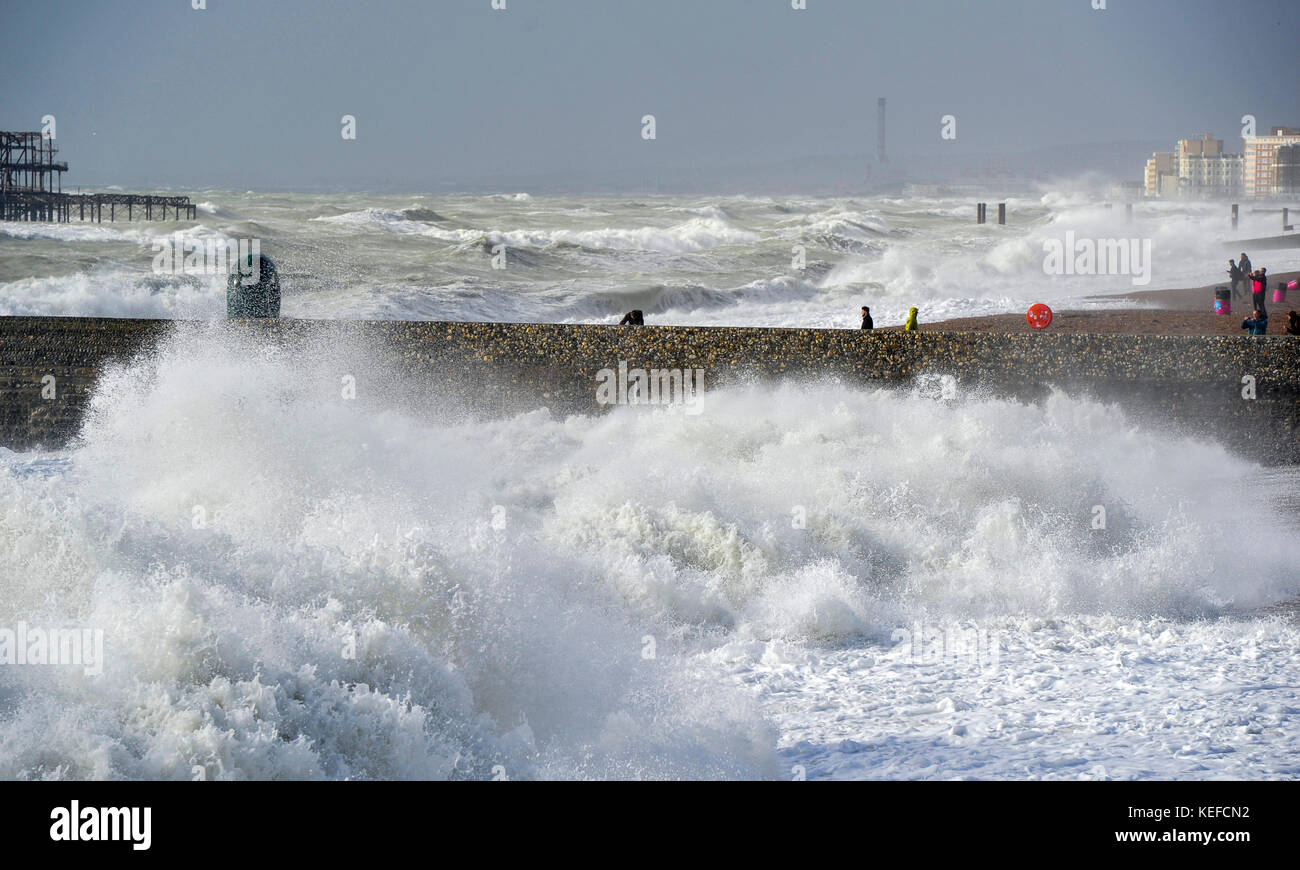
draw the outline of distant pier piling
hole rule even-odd
[[[1231,209],[1231,226],[1234,231],[1238,230],[1239,216],[1239,204],[1232,204]]]
[[[979,202],[977,205],[977,224],[985,224],[987,221],[987,203]],[[1006,203],[1000,203],[998,206],[998,225],[1006,225]]]
[[[1289,208],[1283,206],[1282,211],[1282,232],[1290,232],[1295,228],[1289,222]]]
[[[81,221],[103,222],[103,205],[109,205],[109,221],[116,221],[116,205],[126,205],[126,218],[133,221],[139,215],[153,221],[155,208],[160,209],[161,220],[167,220],[169,206],[175,220],[195,220],[197,208],[186,196],[163,196],[108,193],[70,194],[62,192],[61,175],[68,170],[68,163],[54,161],[57,150],[51,139],[34,132],[0,132],[0,220],[15,221],[69,223],[75,218]]]

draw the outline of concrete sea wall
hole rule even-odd
[[[1033,402],[1055,387],[1115,402],[1138,418],[1221,440],[1237,451],[1267,464],[1300,464],[1300,341],[1281,337],[1040,334],[862,332],[855,330],[659,327],[375,321],[240,321],[209,326],[165,321],[89,318],[0,317],[0,445],[13,449],[62,446],[76,435],[96,380],[107,364],[150,352],[175,331],[213,329],[275,342],[303,340],[337,345],[343,355],[360,346],[399,375],[386,393],[396,404],[428,405],[434,381],[480,410],[506,412],[547,406],[557,413],[597,413],[597,373],[618,367],[703,370],[705,391],[750,379],[836,377],[845,385],[905,385],[922,375],[950,375],[959,389],[983,389]],[[1242,378],[1253,379],[1253,399],[1249,395]]]

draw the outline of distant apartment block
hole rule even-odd
[[[1245,154],[1224,153],[1223,141],[1206,134],[1178,141],[1174,152],[1157,152],[1146,162],[1143,190],[1147,197],[1178,197],[1199,199],[1248,197],[1274,195],[1277,187],[1275,180],[1276,151],[1279,146],[1300,143],[1300,132],[1289,128],[1274,128],[1273,136],[1247,138]]]
[[[1176,152],[1178,164],[1178,196],[1194,198],[1219,198],[1240,195],[1244,158],[1242,154],[1224,154],[1222,140],[1214,139],[1207,133],[1196,139],[1183,139],[1178,142]]]
[[[1282,147],[1300,144],[1300,129],[1287,127],[1272,127],[1269,135],[1244,138],[1243,193],[1247,198],[1260,198],[1284,194],[1283,189],[1288,183],[1279,171],[1279,152]],[[1283,167],[1289,172],[1289,167],[1284,163]]]
[[[1192,157],[1187,160],[1185,172],[1180,168],[1180,195],[1196,198],[1218,198],[1239,196],[1241,192],[1244,162],[1243,154],[1220,154]]]
[[[1155,152],[1147,162],[1145,172],[1145,182],[1144,186],[1146,195],[1150,197],[1156,197],[1176,194],[1178,173],[1178,155],[1170,152]]]
[[[1223,141],[1212,138],[1211,134],[1206,133],[1196,139],[1182,139],[1178,141],[1176,150],[1180,163],[1180,170],[1185,161],[1198,157],[1222,155],[1223,151]]]
[[[1281,145],[1277,150],[1275,160],[1275,171],[1274,190],[1276,195],[1288,197],[1300,197],[1300,144]]]

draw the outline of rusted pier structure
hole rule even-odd
[[[112,193],[67,194],[62,191],[62,173],[69,171],[67,162],[56,162],[57,149],[52,140],[38,132],[0,132],[0,220],[15,221],[68,222],[72,220],[102,222],[106,216],[111,221],[119,219],[118,207],[124,207],[121,217],[127,220],[168,220],[169,209],[173,220],[196,219],[196,207],[187,196],[164,196]]]

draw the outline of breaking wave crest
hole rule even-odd
[[[98,677],[56,668],[0,668],[0,776],[31,778],[190,778],[196,767],[216,778],[547,777],[759,777],[776,775],[776,734],[751,699],[708,666],[708,650],[748,638],[837,645],[854,638],[887,639],[890,629],[924,613],[946,618],[1104,614],[1182,618],[1284,600],[1297,586],[1276,518],[1240,488],[1254,468],[1211,443],[1141,430],[1105,403],[1058,394],[1037,405],[974,395],[945,399],[928,384],[898,391],[849,388],[834,382],[710,391],[698,417],[643,407],[562,419],[542,409],[486,419],[433,393],[426,408],[395,398],[414,392],[374,349],[352,341],[263,344],[219,326],[181,326],[156,354],[109,370],[96,390],[81,438],[66,452],[0,455],[1,623],[93,626],[105,631],[105,666]],[[1215,532],[1224,515],[1254,518],[1231,541]],[[1105,507],[1105,529],[1094,528],[1096,506]]]

